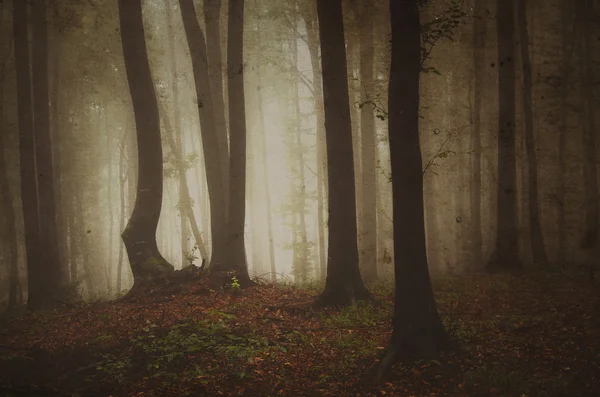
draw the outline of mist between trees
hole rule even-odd
[[[597,141],[599,4],[591,0],[504,1],[498,0],[327,1],[269,0],[140,1],[0,0],[0,100],[1,299],[11,309],[25,303],[35,309],[143,295],[183,270],[207,272],[211,288],[248,287],[270,282],[323,286],[316,306],[344,305],[372,298],[367,285],[396,278],[396,317],[411,318],[428,332],[412,353],[400,344],[412,332],[395,319],[391,347],[381,365],[385,369],[401,355],[432,355],[450,346],[434,306],[429,277],[485,271],[494,272],[540,269],[583,269],[593,279],[598,257],[599,211]],[[428,315],[420,317],[401,300],[412,299]]]

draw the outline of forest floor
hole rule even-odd
[[[437,279],[434,284],[439,310],[448,331],[460,344],[462,350],[448,353],[436,360],[398,364],[386,382],[374,383],[369,373],[389,339],[392,307],[392,284],[370,286],[380,304],[363,304],[341,309],[310,310],[308,305],[320,289],[276,285],[261,285],[244,290],[211,291],[202,275],[185,284],[158,290],[134,302],[102,302],[49,311],[6,315],[0,319],[0,396],[403,396],[516,396],[520,397],[597,396],[600,389],[600,283],[557,273],[550,274],[496,275],[475,275]]]

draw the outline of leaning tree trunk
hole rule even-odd
[[[221,284],[226,273],[228,278],[234,275],[242,287],[253,284],[249,277],[245,249],[245,238],[246,186],[246,119],[244,97],[243,33],[244,29],[244,0],[229,0],[227,57],[228,65],[228,89],[230,152],[229,181],[229,208],[227,214],[228,237],[227,241],[228,256],[225,262],[215,263],[211,270],[212,281]]]
[[[163,160],[158,106],[153,84],[145,41],[141,0],[119,0],[119,12],[122,44],[126,71],[135,117],[138,152],[138,179],[135,206],[122,235],[134,277],[134,284],[132,291],[150,284],[167,275],[175,269],[164,259],[157,248],[156,232],[161,210],[163,189]]]
[[[371,295],[364,285],[359,270],[358,257],[356,209],[351,120],[350,115],[345,43],[341,0],[317,0],[317,8],[322,58],[323,89],[324,97],[328,179],[329,183],[329,217],[328,258],[326,284],[324,290],[315,302],[315,306],[347,305],[361,299],[370,299]]]
[[[395,286],[395,299],[392,337],[384,356],[377,369],[377,378],[381,379],[398,359],[422,359],[433,358],[448,346],[448,338],[439,316],[430,282],[426,251],[423,188],[422,159],[419,137],[419,84],[421,48],[421,27],[417,0],[391,2],[392,49],[389,85],[388,121],[390,152],[392,172]]]
[[[524,89],[523,92],[523,101],[525,124],[525,135],[528,170],[527,178],[529,191],[528,202],[528,207],[529,213],[531,246],[534,262],[539,264],[547,262],[547,258],[540,218],[537,166],[537,155],[535,145],[534,117],[533,113],[532,82],[532,68],[529,47],[529,37],[527,16],[526,9],[526,0],[519,0],[517,4],[517,11],[518,19],[516,25],[519,31],[522,68]]]
[[[487,269],[491,271],[520,269],[522,265],[518,255],[517,207],[516,196],[516,160],[515,137],[515,100],[514,25],[514,2],[504,0],[497,0],[497,15],[496,19],[498,39],[498,101],[499,105],[498,128],[498,176],[497,199],[497,230],[495,251],[490,258]]]
[[[208,192],[210,204],[210,215],[212,244],[210,266],[226,263],[229,248],[227,240],[227,214],[226,199],[228,187],[222,173],[222,157],[228,155],[221,152],[220,143],[214,118],[214,110],[208,66],[206,44],[203,31],[197,19],[193,0],[179,0],[183,23],[190,51],[201,130],[201,135]]]

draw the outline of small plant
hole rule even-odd
[[[231,280],[232,280],[231,285],[230,285],[233,290],[239,290],[241,287],[238,280],[236,276],[233,276]]]

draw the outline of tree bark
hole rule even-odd
[[[122,235],[134,277],[134,286],[130,292],[154,282],[172,272],[175,268],[163,258],[158,249],[156,239],[156,232],[161,210],[163,190],[163,160],[158,106],[151,74],[144,34],[141,0],[119,0],[119,13],[122,45],[128,82],[134,111],[138,152],[138,179],[135,206]]]
[[[514,58],[515,54],[514,45],[514,3],[510,1],[497,0],[497,14],[496,18],[498,38],[498,100],[499,104],[498,131],[498,178],[497,201],[497,225],[496,248],[489,261],[487,267],[489,271],[508,270],[516,270],[523,267],[518,255],[517,209],[516,198],[516,160],[515,137],[515,65]]]
[[[220,153],[221,149],[214,119],[214,109],[209,74],[206,46],[204,34],[198,22],[193,0],[179,0],[183,23],[190,50],[201,129],[201,135],[210,206],[211,234],[212,242],[210,266],[225,263],[228,257],[227,222],[227,214],[226,199],[228,187],[223,178],[222,169],[222,157],[227,155]]]
[[[322,68],[328,167],[329,194],[328,203],[329,210],[328,263],[325,289],[315,302],[315,306],[346,305],[362,299],[370,299],[371,295],[364,285],[359,271],[358,262],[356,207],[351,121],[350,116],[345,43],[341,0],[317,0],[317,9],[319,24],[319,32],[322,56],[321,60]]]
[[[518,0],[517,7],[517,13],[518,17],[516,26],[519,32],[523,79],[524,88],[523,93],[523,106],[525,122],[525,135],[528,171],[527,176],[529,192],[528,201],[528,207],[529,213],[531,246],[534,262],[540,264],[547,262],[547,258],[539,211],[539,204],[536,145],[535,140],[532,88],[532,68],[529,49],[529,38],[526,3],[526,0]]]
[[[13,4],[13,23],[18,116],[21,193],[28,277],[28,306],[33,309],[40,309],[47,300],[50,292],[46,284],[47,280],[47,273],[41,264],[38,203],[35,163],[35,153],[33,129],[33,109],[31,93],[30,60],[29,52],[27,2],[18,1]]]
[[[392,49],[389,88],[388,118],[393,197],[395,293],[392,337],[384,356],[377,369],[376,378],[382,379],[398,359],[425,359],[435,357],[448,346],[448,338],[439,316],[430,282],[426,251],[423,188],[422,157],[419,139],[419,86],[421,51],[421,26],[419,18],[418,0],[391,2]]]
[[[52,154],[52,144],[50,132],[49,82],[48,57],[48,39],[45,0],[35,0],[31,6],[32,28],[32,83],[33,105],[33,124],[39,211],[40,248],[44,253],[44,265],[47,269],[46,282],[52,292],[57,292],[58,288],[65,283],[61,270],[57,232],[55,195],[54,188],[54,172]]]
[[[244,70],[243,43],[244,21],[244,0],[229,0],[228,27],[227,57],[228,67],[228,95],[230,150],[229,181],[229,208],[227,214],[228,240],[228,256],[226,262],[216,263],[211,269],[211,277],[212,281],[220,284],[224,274],[228,273],[228,277],[235,275],[240,285],[244,287],[254,284],[249,278],[245,249],[246,182],[246,120],[244,86]]]
[[[470,143],[471,176],[470,191],[471,233],[471,256],[470,266],[472,270],[480,269],[483,265],[483,245],[481,211],[481,199],[482,177],[481,173],[482,157],[482,146],[481,142],[482,126],[482,106],[485,93],[485,82],[481,72],[487,67],[485,59],[486,49],[487,23],[483,16],[484,8],[480,0],[473,0],[473,10],[474,14],[473,27],[473,99],[471,112],[472,116],[472,129]]]
[[[222,0],[204,0],[204,9],[203,7],[206,35],[206,52],[208,63],[208,70],[211,96],[213,105],[212,107],[214,116],[214,126],[219,147],[220,162],[223,181],[225,199],[224,203],[226,215],[229,207],[228,200],[229,202],[229,147],[224,96],[225,94],[224,89],[223,62],[222,58],[220,20]]]
[[[364,16],[359,28],[360,42],[360,62],[361,106],[360,127],[362,170],[361,193],[362,201],[362,264],[363,276],[366,282],[373,282],[378,279],[377,264],[377,215],[376,142],[374,108],[365,102],[374,97],[374,29],[372,4],[365,4],[360,12]]]

